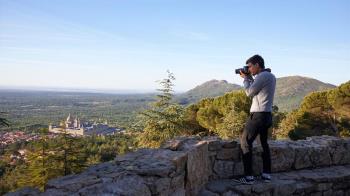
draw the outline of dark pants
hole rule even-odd
[[[243,132],[241,136],[241,147],[243,154],[244,172],[246,176],[252,176],[252,153],[253,143],[257,136],[260,135],[260,139],[261,145],[263,149],[262,157],[263,161],[263,173],[271,173],[271,160],[269,146],[267,142],[269,126],[270,128],[272,124],[272,116],[271,112],[256,112],[250,114],[245,125]]]

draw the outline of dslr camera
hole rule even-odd
[[[247,75],[249,75],[250,74],[249,69],[249,67],[247,66],[242,67],[244,68],[235,69],[235,73],[238,74],[240,74],[240,71],[243,71],[241,72]]]

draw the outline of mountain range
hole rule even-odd
[[[300,76],[288,76],[284,77],[277,78],[276,83],[276,88],[274,100],[274,105],[278,106],[280,111],[290,111],[297,108],[300,104],[304,96],[311,92],[320,91],[337,87],[331,84],[320,81],[312,78]],[[217,80],[213,79],[202,84],[182,94],[178,94],[174,99],[181,104],[186,105],[196,102],[203,98],[220,96],[228,92],[242,89],[242,86],[240,85],[230,83],[225,80]]]

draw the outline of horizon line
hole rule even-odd
[[[29,91],[52,92],[68,92],[75,93],[73,92],[80,93],[91,93],[114,94],[150,94],[157,93],[157,89],[123,89],[103,88],[95,87],[97,88],[81,87],[75,87],[53,86],[40,86],[10,85],[1,85],[0,83],[0,90],[3,91]],[[327,82],[322,81],[311,77],[305,76],[296,75],[293,75],[289,76],[283,76],[276,78],[293,77],[302,77],[317,80],[323,83],[329,84],[331,85],[338,86],[342,84],[342,82],[338,85]],[[179,94],[184,93],[197,87],[205,83],[206,82],[199,84],[187,90],[174,90],[174,94]],[[230,84],[242,86],[242,85],[234,83],[231,83],[226,80],[214,79],[210,79],[212,80],[205,81],[207,82],[215,80],[220,81],[225,81]],[[343,82],[344,83],[348,81]]]

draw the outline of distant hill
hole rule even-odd
[[[194,88],[186,92],[175,97],[176,101],[184,105],[197,102],[198,101],[203,98],[208,97],[213,97],[220,96],[226,93],[234,90],[238,90],[242,88],[240,85],[228,83],[226,80],[216,80],[214,79],[197,86]]]
[[[304,96],[311,92],[324,90],[334,88],[337,86],[331,84],[325,83],[318,80],[306,77],[298,76],[289,76],[278,78],[277,79],[275,98],[274,104],[280,108],[280,111],[289,111],[298,107],[300,104]],[[242,88],[242,86],[235,84],[231,84],[224,80],[210,80],[182,94],[176,96],[175,100],[181,104],[187,104],[194,103],[205,97],[213,97],[220,96],[226,93],[234,90],[238,90]]]
[[[275,96],[274,104],[278,106],[281,111],[289,111],[297,108],[300,104],[304,96],[311,92],[320,91],[335,88],[336,86],[331,84],[322,82],[318,80],[311,78],[299,76],[289,76],[287,77],[282,77],[277,79],[276,89]]]

